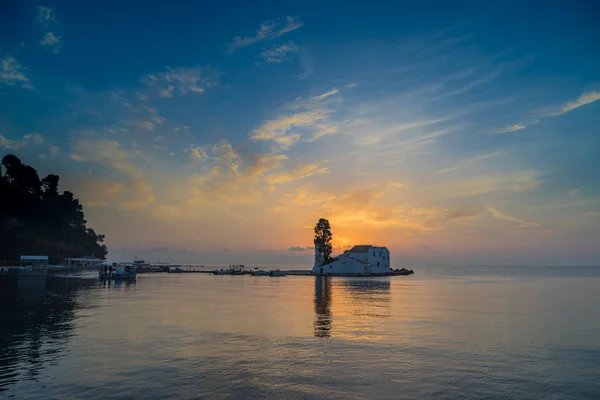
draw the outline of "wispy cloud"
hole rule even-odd
[[[491,133],[500,134],[514,132],[516,132],[524,129],[528,127],[540,123],[539,119],[536,118],[527,122],[521,122],[517,124],[507,126]]]
[[[196,161],[205,161],[209,159],[209,157],[206,151],[203,147],[199,146],[194,146],[196,147],[191,147],[185,151],[189,151],[193,160]]]
[[[142,83],[148,87],[152,97],[165,98],[173,97],[176,94],[185,95],[189,93],[202,93],[208,88],[216,86],[220,74],[216,70],[204,69],[199,67],[187,68],[172,68],[168,67],[166,72],[148,74],[141,79]]]
[[[53,7],[39,6],[38,5],[37,10],[36,22],[43,24],[53,23],[57,21],[54,11]]]
[[[528,227],[537,227],[541,226],[538,223],[525,221],[516,217],[510,216],[504,213],[493,207],[488,207],[487,209],[493,216],[495,218],[512,222],[517,223],[519,228]]]
[[[58,154],[60,150],[60,148],[54,145],[50,145],[48,149],[49,149],[50,152],[52,157],[56,157]]]
[[[288,248],[288,251],[293,252],[303,252],[309,250],[313,249],[312,248],[299,246],[293,246]]]
[[[569,102],[562,106],[559,111],[552,112],[544,115],[549,116],[559,116],[583,106],[594,102],[600,100],[600,91],[592,91],[590,92],[586,92],[581,95],[574,101]]]
[[[435,174],[442,174],[462,169],[471,167],[475,164],[479,162],[490,158],[499,156],[503,154],[502,152],[493,152],[491,153],[484,154],[467,159],[463,161],[458,165],[439,170],[435,171]]]
[[[320,214],[329,216],[337,227],[348,227],[354,232],[361,227],[392,228],[402,228],[406,231],[428,232],[445,230],[450,226],[466,223],[481,215],[484,211],[481,207],[468,205],[459,205],[451,207],[435,207],[411,206],[400,201],[398,190],[403,189],[405,185],[399,182],[383,183],[371,183],[362,184],[354,187],[335,190],[325,189],[321,191],[312,189],[307,185],[298,188],[296,194],[289,198],[282,199],[286,204],[318,210]],[[403,197],[408,194],[403,190]]]
[[[126,106],[131,109],[132,114],[132,118],[127,125],[131,128],[139,131],[150,132],[154,130],[156,126],[164,123],[165,119],[164,117],[158,115],[158,110],[154,107],[146,106],[134,107],[126,103]]]
[[[284,112],[276,118],[267,121],[257,128],[252,131],[251,138],[256,141],[261,140],[269,140],[274,142],[278,145],[280,150],[286,150],[293,146],[303,138],[307,141],[313,141],[323,136],[335,133],[339,131],[339,125],[329,120],[333,111],[325,100],[339,92],[336,88],[320,95],[312,97],[308,100],[300,99],[296,101],[284,108]]]
[[[496,133],[502,133],[515,132],[526,128],[528,126],[521,124],[514,124],[516,125],[508,126],[495,132]]]
[[[263,182],[264,175],[281,168],[287,156],[283,155],[261,154],[255,154],[249,157],[244,157],[229,143],[224,141],[213,145],[206,149],[199,150],[199,154],[203,159],[206,152],[206,158],[211,161],[201,164],[202,172],[195,174],[185,182],[183,190],[191,189],[190,203],[194,205],[209,203],[217,203],[223,205],[253,204],[261,201],[269,191],[265,186]],[[243,197],[238,195],[244,193]]]
[[[578,189],[573,189],[568,191],[567,194],[570,196],[575,196],[579,195],[579,194],[581,190],[580,188],[576,188]]]
[[[30,89],[35,89],[33,85],[30,84],[29,78],[25,75],[28,69],[20,64],[13,56],[8,56],[1,60],[0,65],[0,82],[10,86],[18,84],[23,88]]]
[[[274,46],[268,50],[264,50],[258,54],[263,57],[266,62],[275,63],[279,63],[290,60],[293,54],[299,50],[298,46],[292,41],[287,41],[289,42]]]
[[[305,24],[294,17],[289,16],[284,19],[280,18],[270,21],[263,22],[254,36],[244,37],[236,36],[229,47],[231,52],[232,52],[241,48],[255,44],[255,43],[267,40],[272,40],[302,27]]]
[[[110,170],[121,173],[127,181],[125,195],[121,200],[120,207],[124,209],[135,209],[147,206],[155,201],[155,196],[149,183],[144,177],[141,169],[134,164],[135,157],[134,153],[123,149],[118,141],[108,140],[80,139],[76,139],[72,141],[72,152],[69,156],[73,161],[93,163],[100,165]]]
[[[480,86],[495,80],[501,75],[501,68],[498,68],[479,78],[472,81],[461,87],[457,89],[451,90],[440,95],[437,99],[438,100],[448,97],[450,97],[467,93]]]
[[[338,93],[339,91],[339,90],[334,88],[334,89],[320,95],[313,97],[312,98],[313,101],[320,101],[325,99]]]
[[[280,172],[267,175],[265,179],[267,183],[274,185],[279,184],[283,184],[291,182],[297,180],[304,179],[313,176],[313,175],[324,174],[329,172],[328,168],[320,166],[319,164],[308,164],[293,169],[289,171]]]
[[[44,139],[42,135],[36,133],[24,135],[22,139],[18,140],[13,140],[9,139],[2,135],[0,135],[0,147],[10,150],[19,150],[29,145],[40,145],[44,143]]]
[[[42,45],[49,50],[55,53],[59,53],[60,51],[61,42],[60,37],[55,36],[53,32],[48,32],[40,42],[41,46]]]

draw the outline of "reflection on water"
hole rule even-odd
[[[112,288],[110,287],[119,288],[123,288],[127,289],[134,288],[137,282],[134,280],[103,280],[101,284],[103,288]]]
[[[370,278],[347,278],[320,276],[315,278],[315,284],[314,304],[315,308],[314,337],[330,337],[334,330],[335,325],[343,325],[341,331],[351,330],[353,326],[368,327],[371,318],[388,318],[392,315],[390,310],[391,296],[391,283],[389,278],[374,279]]]
[[[596,317],[600,304],[600,273],[559,277],[535,276],[531,271],[506,279],[502,270],[481,275],[448,275],[375,278],[210,276],[202,274],[146,274],[135,282],[101,282],[96,279],[50,278],[41,281],[1,280],[0,288],[0,398],[79,398],[340,399],[362,399],[549,398],[592,399],[600,392],[600,320]]]
[[[56,364],[64,351],[65,346],[72,334],[75,312],[80,306],[77,296],[80,291],[91,284],[91,280],[69,279],[54,279],[5,276],[0,281],[0,391],[5,391],[5,387],[22,379],[36,379],[42,369]]]
[[[314,283],[315,287],[314,302],[315,311],[314,336],[319,337],[329,337],[330,333],[332,320],[331,313],[331,289],[329,277],[323,276],[317,276]]]

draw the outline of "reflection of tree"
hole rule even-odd
[[[333,278],[325,276],[316,276],[315,281],[315,292],[314,301],[315,309],[314,336],[321,337],[330,337],[332,333],[333,318],[332,311],[332,296],[336,296],[335,310],[338,318],[337,324],[341,324],[338,328],[340,332],[350,328],[352,323],[357,323],[361,326],[369,324],[373,318],[388,318],[392,315],[390,311],[391,295],[391,283],[389,278],[384,279],[364,278],[357,279]]]
[[[55,364],[73,333],[75,314],[76,310],[82,307],[77,297],[80,290],[96,283],[92,280],[51,278],[47,279],[5,277],[0,280],[0,392],[7,390],[9,385],[21,379],[34,379],[45,366]],[[26,370],[21,378],[21,370]]]
[[[314,297],[315,309],[314,336],[319,337],[329,337],[330,333],[332,320],[331,309],[331,292],[330,279],[325,276],[317,276],[315,279],[315,299]]]

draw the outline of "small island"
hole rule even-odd
[[[331,257],[332,251],[332,246],[331,242],[332,236],[329,220],[322,218],[317,223],[314,230],[315,234],[314,245],[315,243],[315,252],[314,265],[312,271],[312,275],[325,276],[379,276],[402,275],[410,275],[414,273],[412,270],[401,269],[393,270],[391,267],[390,252],[386,247],[381,247],[370,245],[356,245],[350,249],[335,257]]]

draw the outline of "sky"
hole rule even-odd
[[[282,1],[272,2],[106,1],[100,2],[60,1],[41,2],[9,0],[0,4],[0,154],[15,154],[42,174],[60,174],[60,189],[72,191],[82,202],[89,226],[106,235],[110,261],[138,258],[185,263],[313,266],[313,228],[320,216],[330,219],[335,254],[357,243],[388,246],[394,267],[431,264],[554,265],[600,265],[600,25],[600,7],[596,1],[496,1],[342,2]]]

